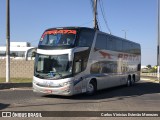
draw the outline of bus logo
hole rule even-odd
[[[100,51],[99,52],[104,58],[109,57],[107,58],[112,59],[111,56],[112,55],[106,52]]]

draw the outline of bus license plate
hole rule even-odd
[[[45,90],[46,93],[52,93],[54,91],[50,90]]]

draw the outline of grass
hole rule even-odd
[[[32,78],[10,78],[11,83],[31,83],[32,82]],[[6,81],[6,79],[4,78],[0,78],[0,83],[5,83]]]

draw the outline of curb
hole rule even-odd
[[[32,87],[32,83],[0,83],[0,90],[7,89],[15,88],[28,87]]]

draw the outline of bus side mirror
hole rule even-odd
[[[31,57],[35,57],[37,49],[37,47],[29,49],[28,49],[25,54],[25,59],[27,62],[29,55],[29,53],[31,53],[30,57],[33,58]]]
[[[32,56],[30,57],[35,57],[36,53],[37,52],[32,52]]]

